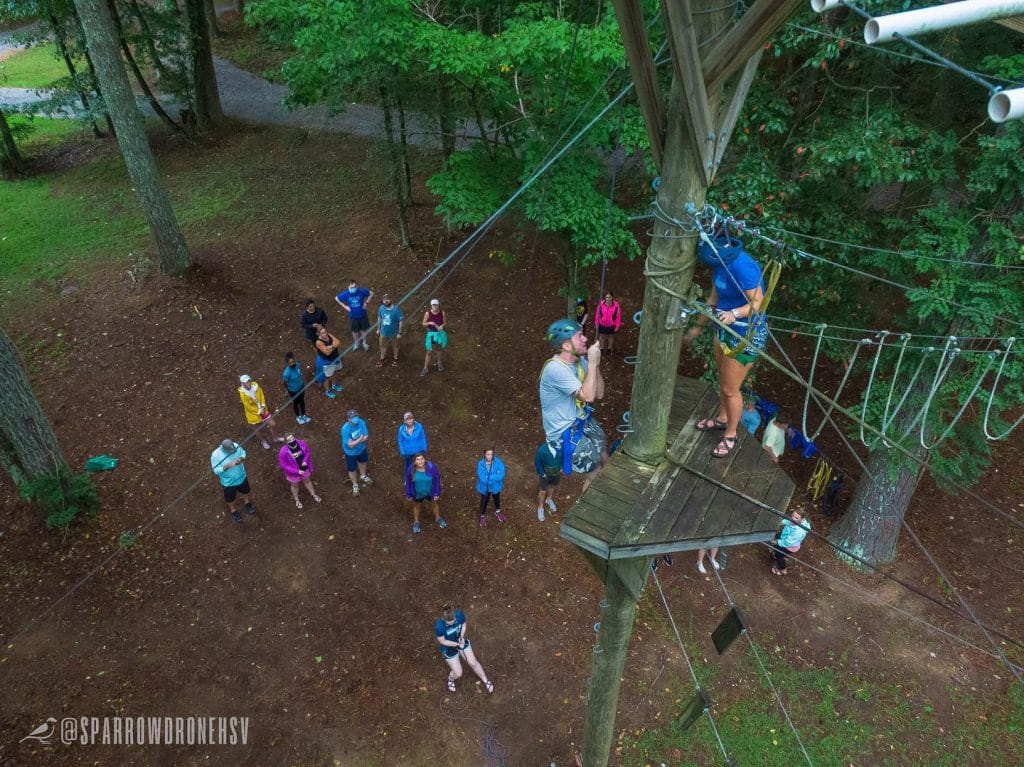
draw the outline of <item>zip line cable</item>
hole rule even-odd
[[[688,653],[683,642],[672,612],[670,608],[659,578],[656,572],[652,570],[651,575],[655,582],[674,634],[688,668],[697,693],[701,692],[703,688],[699,681]],[[724,759],[724,763],[728,765],[732,763],[709,706],[706,710],[711,727]]]
[[[858,593],[870,604],[892,610],[900,615],[923,625],[949,639],[977,652],[988,656],[996,660],[1001,660],[997,654],[985,648],[932,623],[909,611],[895,605],[882,601],[878,601],[874,594],[850,579],[843,578],[820,568],[805,559],[801,559],[793,553],[787,552],[787,558],[839,584],[845,589],[850,589]],[[773,545],[768,542],[760,542],[769,551],[774,551]],[[1024,671],[1024,667],[1017,664],[1010,663],[1020,671]]]
[[[954,595],[964,610],[970,617],[971,622],[976,625],[995,650],[1002,661],[1016,678],[1019,683],[1024,684],[1024,677],[1010,661],[969,605],[956,588],[951,580],[942,569],[931,553],[902,516],[900,520],[901,527],[911,535],[912,539],[934,568],[942,580]],[[862,477],[868,478],[875,487],[881,490],[877,481],[831,416],[831,411],[827,410],[825,415],[863,472]],[[791,367],[795,368],[780,342],[773,335],[773,340]],[[824,410],[823,406],[816,399],[816,403]]]
[[[796,740],[805,759],[810,767],[815,767],[812,760],[776,686],[761,657],[759,649],[754,641],[753,641],[749,628],[741,632],[748,642],[762,674],[765,678],[788,725]],[[736,605],[732,598],[717,567],[712,567],[711,569],[724,593],[730,609],[735,609]]]
[[[452,252],[436,265],[411,289],[396,304],[401,306],[458,256],[462,255],[455,268],[463,262],[473,247],[481,241],[484,235],[541,176],[563,156],[633,89],[633,83],[629,82],[589,122],[560,148],[552,154],[513,192],[511,196],[455,248]],[[54,610],[111,561],[123,552],[120,548],[106,557],[53,603],[5,641],[9,644],[19,638]],[[175,508],[197,487],[208,479],[208,475],[204,472],[159,512],[139,528],[138,535],[146,531],[168,512]],[[284,402],[273,414],[279,414],[298,396],[314,385],[315,377],[305,384],[302,390]],[[262,423],[236,444],[244,445],[258,436],[267,425]],[[348,346],[339,356],[343,359],[352,349]],[[371,331],[378,326],[379,322],[374,322],[367,331]],[[228,460],[226,455],[217,465]]]

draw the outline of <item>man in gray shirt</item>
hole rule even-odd
[[[560,450],[564,473],[580,473],[588,475],[584,487],[588,486],[607,459],[605,432],[591,414],[589,404],[604,397],[604,382],[600,371],[601,351],[597,343],[587,348],[587,339],[580,325],[571,319],[557,320],[548,327],[547,339],[558,352],[546,362],[540,377],[539,390],[542,420],[547,448],[555,460]]]

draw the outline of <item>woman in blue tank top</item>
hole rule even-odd
[[[442,616],[435,623],[435,634],[442,656],[450,669],[447,681],[447,687],[450,692],[456,692],[455,682],[462,676],[463,672],[460,658],[464,658],[483,683],[488,693],[494,692],[494,686],[488,679],[482,667],[475,657],[469,641],[466,637],[466,617],[462,611],[454,609],[450,603],[443,606]]]

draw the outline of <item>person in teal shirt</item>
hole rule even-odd
[[[437,526],[444,530],[447,526],[446,521],[441,517],[439,502],[441,491],[441,482],[439,470],[432,462],[428,461],[423,453],[417,453],[406,472],[405,481],[405,491],[406,497],[411,503],[413,514],[413,534],[421,533],[420,516],[422,502],[429,500],[431,504],[431,509],[434,515]]]
[[[803,517],[799,511],[793,510],[789,516],[783,519],[781,528],[773,548],[773,554],[776,564],[772,568],[772,572],[776,575],[786,575],[786,560],[788,555],[799,551],[802,543],[811,528],[811,524],[809,520]]]
[[[357,497],[360,493],[360,481],[367,487],[373,483],[367,472],[368,456],[367,444],[369,437],[368,428],[364,420],[360,418],[355,409],[350,409],[347,413],[347,419],[340,430],[342,448],[345,456],[346,466],[352,486],[352,494]],[[358,467],[358,478],[356,472]]]
[[[247,455],[245,449],[229,439],[225,439],[218,448],[213,451],[210,458],[212,470],[219,479],[232,522],[242,524],[242,518],[239,512],[236,499],[240,498],[247,513],[255,514],[255,508],[251,500],[251,490],[247,477],[244,461]]]

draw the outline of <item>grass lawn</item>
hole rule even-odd
[[[54,145],[68,137],[85,131],[82,125],[74,120],[33,117],[18,115],[8,115],[8,123],[14,133],[19,148],[23,154],[30,155],[37,151]]]
[[[0,62],[0,87],[37,88],[45,88],[61,77],[67,76],[68,72],[55,44],[48,43],[21,51]]]

